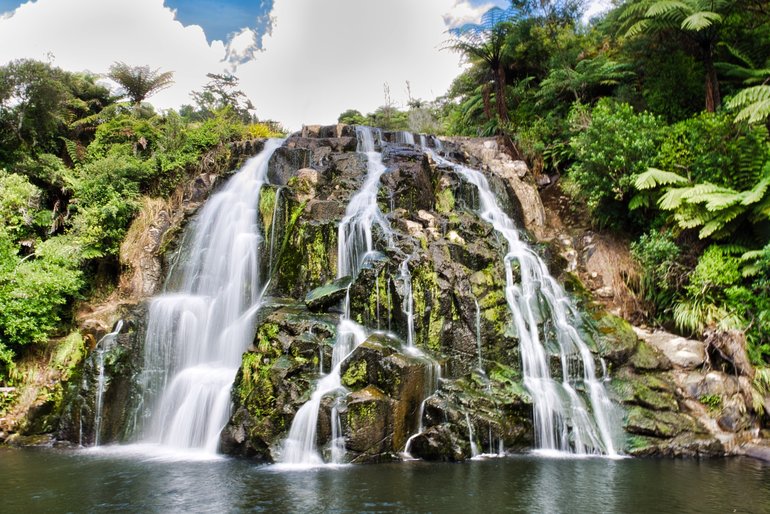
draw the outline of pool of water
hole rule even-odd
[[[606,459],[571,459],[522,456],[476,460],[458,464],[440,464],[415,461],[389,464],[307,469],[285,469],[232,459],[196,459],[122,448],[110,450],[22,450],[0,449],[0,512],[18,513],[57,512],[488,512],[654,513],[659,512],[770,512],[770,466],[757,460],[740,458],[708,460]]]

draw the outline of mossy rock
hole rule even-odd
[[[630,358],[628,361],[631,366],[640,371],[664,371],[672,369],[671,361],[662,353],[644,341],[639,340],[635,353]]]
[[[339,304],[344,299],[349,287],[353,282],[352,277],[346,276],[327,283],[320,287],[314,289],[307,293],[305,297],[305,303],[310,311],[317,312],[328,308],[333,305]]]
[[[627,431],[633,434],[664,438],[672,438],[684,432],[695,433],[703,433],[704,431],[696,422],[693,418],[688,415],[682,413],[669,411],[655,411],[639,406],[634,406],[628,410],[625,423],[625,427]]]
[[[629,360],[638,350],[640,341],[630,324],[622,318],[603,311],[598,316],[594,321],[593,325],[598,334],[597,345],[601,356],[616,365],[621,365]],[[641,364],[658,365],[658,361],[653,361],[646,349],[641,349],[642,353],[639,357]]]

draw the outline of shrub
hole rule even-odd
[[[630,105],[616,102],[606,98],[599,101],[594,109],[589,111],[584,105],[576,104],[570,115],[570,123],[574,132],[570,145],[574,151],[575,161],[568,171],[566,188],[575,198],[583,199],[598,225],[619,228],[629,219],[627,206],[636,176],[645,171],[655,157],[662,134],[663,125],[660,119],[648,113],[636,114]]]

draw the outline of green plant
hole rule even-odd
[[[722,399],[720,395],[716,394],[707,394],[709,395],[704,395],[699,398],[699,401],[707,407],[709,411],[715,412],[720,410],[722,406]]]
[[[591,111],[577,103],[570,114],[570,122],[574,132],[569,144],[574,152],[575,162],[567,171],[568,186],[573,192],[573,197],[583,199],[597,224],[618,227],[628,220],[627,204],[636,177],[646,169],[654,157],[661,138],[662,122],[656,117],[647,113],[636,114],[630,105],[602,98]]]
[[[667,312],[673,305],[686,280],[688,270],[681,262],[681,250],[675,241],[670,231],[659,231],[654,230],[642,235],[639,240],[631,244],[631,252],[633,256],[642,267],[642,277],[640,287],[642,296],[654,306],[659,313]]]

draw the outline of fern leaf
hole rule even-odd
[[[656,17],[665,15],[673,11],[688,12],[692,10],[690,6],[681,1],[673,0],[661,0],[653,3],[648,9],[645,14],[646,17]]]
[[[703,203],[707,201],[707,195],[718,193],[731,192],[735,192],[710,183],[699,183],[701,184],[696,184],[691,187],[685,189],[683,193],[683,199],[687,200],[690,203]]]
[[[681,206],[683,201],[683,196],[689,188],[671,188],[664,193],[658,201],[658,206],[664,210],[674,210]]]
[[[650,24],[650,20],[646,19],[642,19],[633,24],[626,32],[626,37],[634,37],[639,35],[643,33],[648,29]]]
[[[741,203],[745,206],[751,205],[757,203],[761,201],[765,195],[770,185],[770,176],[767,176],[763,179],[750,190],[745,193]]]
[[[701,200],[704,200],[706,209],[711,212],[723,210],[741,202],[743,195],[742,193],[728,192],[717,192],[703,196]]]
[[[681,26],[682,30],[688,30],[697,32],[710,27],[716,23],[721,22],[722,16],[714,12],[708,11],[702,11],[691,14],[683,20]]]
[[[651,189],[662,185],[685,184],[689,182],[687,178],[672,172],[665,171],[655,168],[650,168],[645,172],[641,173],[636,179],[634,185],[636,189],[641,190]]]
[[[633,196],[629,202],[628,206],[629,210],[635,210],[639,208],[645,207],[649,207],[650,201],[648,195],[638,194]]]

